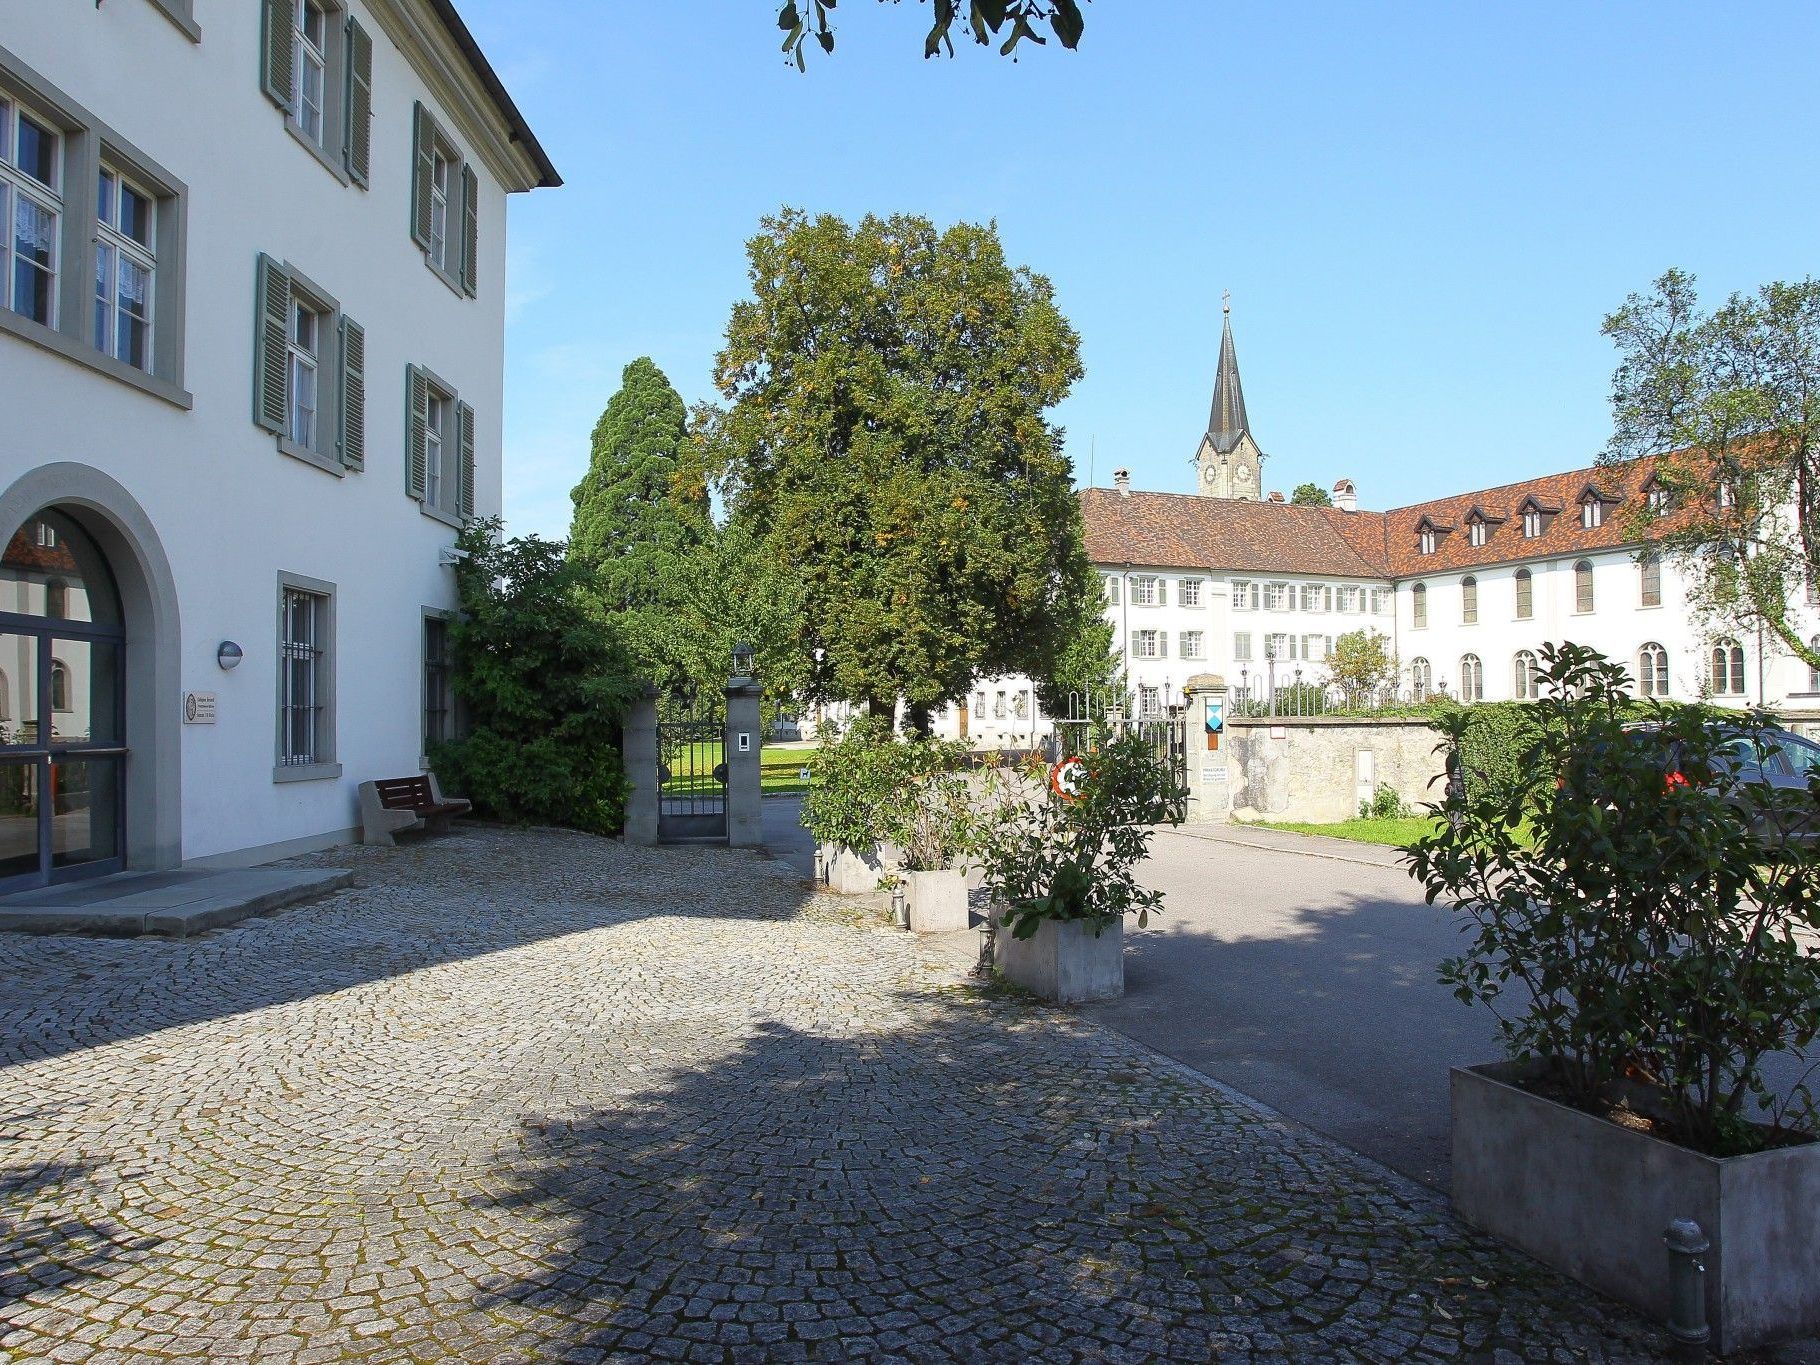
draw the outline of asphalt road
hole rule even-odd
[[[1141,932],[1127,925],[1127,994],[1090,1012],[1131,1036],[1426,1184],[1445,1190],[1449,1174],[1449,1067],[1500,1057],[1491,1016],[1458,1003],[1436,980],[1436,963],[1460,950],[1458,930],[1445,913],[1428,906],[1392,851],[1259,830],[1233,833],[1161,831],[1139,878],[1165,893],[1165,912]]]

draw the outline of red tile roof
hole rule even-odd
[[[1630,515],[1640,507],[1656,460],[1647,458],[1620,465],[1579,469],[1380,512],[1349,513],[1330,508],[1219,499],[1196,495],[1089,489],[1079,492],[1088,553],[1094,563],[1343,577],[1402,578],[1501,563],[1623,547],[1640,543]],[[1522,507],[1532,499],[1545,510],[1556,509],[1538,538],[1522,536]],[[1602,526],[1583,528],[1579,501],[1590,489],[1606,501]],[[1467,517],[1476,510],[1489,527],[1485,545],[1470,545]],[[1419,527],[1425,522],[1437,532],[1435,554],[1419,554]]]

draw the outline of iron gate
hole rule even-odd
[[[721,707],[697,703],[691,706],[679,703],[672,707],[661,707],[658,729],[659,795],[658,839],[662,842],[725,842],[728,836],[727,809],[727,768],[725,758],[725,713]]]
[[[1074,753],[1083,753],[1088,750],[1096,727],[1104,726],[1117,736],[1135,730],[1147,740],[1159,758],[1167,762],[1178,783],[1186,780],[1188,747],[1188,711],[1184,705],[1146,712],[1140,708],[1108,707],[1091,698],[1070,694],[1067,714],[1053,718],[1053,733],[1049,741],[1052,760]]]

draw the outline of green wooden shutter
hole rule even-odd
[[[284,267],[262,253],[258,258],[256,279],[255,358],[253,416],[256,425],[281,436],[287,429],[288,401],[288,334],[292,297],[291,280]]]
[[[462,519],[474,515],[475,450],[475,410],[467,403],[458,403],[457,408],[458,435],[460,458],[457,513]]]
[[[346,51],[348,67],[344,125],[344,164],[350,179],[364,188],[369,183],[372,98],[372,40],[357,19],[349,14],[346,27],[347,35]]]
[[[412,239],[427,252],[431,245],[432,205],[432,189],[436,135],[434,122],[426,108],[420,102],[415,105],[413,127]]]
[[[262,0],[261,85],[268,98],[287,111],[291,111],[294,53],[293,11],[289,0]]]
[[[466,295],[475,296],[477,292],[478,212],[478,179],[470,165],[464,162],[461,172],[462,196],[462,238],[461,283]]]
[[[425,497],[427,477],[427,442],[429,415],[429,387],[423,372],[415,366],[407,366],[407,435],[405,469],[408,495],[421,501]]]
[[[340,456],[345,468],[357,471],[364,470],[365,422],[365,329],[348,317],[340,318]]]

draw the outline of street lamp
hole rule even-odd
[[[733,672],[737,678],[749,678],[753,676],[754,652],[750,644],[742,640],[733,647],[732,654]]]

